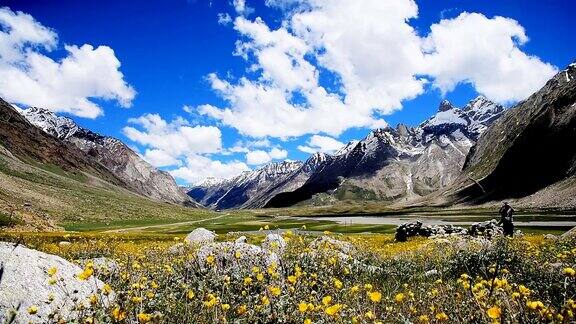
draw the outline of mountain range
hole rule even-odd
[[[387,203],[424,196],[448,185],[459,175],[468,152],[483,131],[502,114],[505,108],[479,96],[461,108],[457,108],[447,101],[442,101],[436,114],[415,128],[400,124],[395,128],[375,129],[362,140],[349,143],[335,154],[315,153],[305,162],[288,162],[272,163],[254,171],[248,171],[233,179],[218,181],[210,180],[191,188],[188,194],[203,205],[216,209],[272,207],[286,207],[305,201],[313,200],[327,193],[329,201],[340,200],[379,200]]]
[[[156,200],[179,204],[194,206],[195,204],[179,187],[171,175],[164,171],[159,170],[148,163],[129,147],[118,139],[101,135],[79,126],[70,118],[59,116],[46,109],[34,107],[19,111],[29,122],[63,142],[70,143],[82,151],[94,161],[102,165],[126,184],[127,188],[146,197]]]

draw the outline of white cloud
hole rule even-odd
[[[313,135],[308,141],[307,145],[301,145],[297,147],[301,151],[312,154],[318,152],[329,153],[333,153],[342,148],[345,144],[331,137],[318,135]]]
[[[512,19],[501,17],[488,18],[482,14],[465,12],[453,19],[444,20],[431,26],[431,32],[425,43],[425,49],[431,53],[426,57],[427,63],[427,73],[434,76],[434,85],[444,92],[450,92],[459,82],[466,82],[472,84],[478,92],[493,100],[500,102],[517,101],[524,99],[537,90],[550,78],[557,72],[556,68],[549,64],[542,62],[538,57],[527,55],[519,47],[527,42],[528,38],[523,27],[516,21]]]
[[[141,129],[129,126],[123,128],[123,132],[130,140],[150,148],[163,151],[164,154],[173,158],[174,160],[186,155],[206,153],[215,153],[220,151],[222,147],[221,140],[221,132],[217,127],[211,126],[197,126],[191,127],[183,118],[177,118],[173,121],[168,123],[157,114],[147,114],[138,118],[130,119],[129,122],[136,125],[141,126]],[[167,161],[167,157],[162,160]]]
[[[273,148],[268,152],[261,150],[247,151],[246,156],[247,164],[252,165],[261,165],[270,162],[275,159],[285,159],[289,153],[285,150],[277,148]]]
[[[251,165],[259,165],[267,163],[271,161],[272,159],[268,153],[268,152],[260,150],[254,150],[256,151],[251,151],[246,154],[246,159],[248,164]]]
[[[251,14],[254,10],[254,9],[247,6],[246,4],[246,0],[232,0],[232,3],[236,12],[237,13],[241,15],[247,15]]]
[[[169,154],[163,150],[159,149],[147,149],[143,157],[144,159],[155,167],[176,166],[181,164],[181,162],[173,156]]]
[[[203,106],[198,108],[200,113],[219,120],[225,125],[236,128],[241,134],[257,138],[269,136],[283,139],[305,135],[322,133],[335,136],[352,127],[382,127],[386,125],[381,117],[402,108],[402,102],[422,94],[428,80],[444,91],[451,91],[457,83],[470,82],[481,93],[494,100],[502,102],[522,99],[538,88],[555,72],[555,68],[521,51],[518,46],[527,41],[524,31],[517,22],[499,17],[489,19],[481,15],[464,14],[459,17],[433,25],[429,37],[420,37],[409,22],[418,15],[418,7],[413,0],[268,0],[267,5],[290,9],[277,29],[272,29],[259,17],[252,21],[240,16],[234,20],[234,27],[240,36],[235,53],[247,61],[251,75],[256,71],[257,77],[243,77],[236,80],[224,79],[213,73],[208,76],[212,88],[227,101],[228,107]],[[327,87],[318,80],[325,69],[330,71],[340,89]]]
[[[285,150],[277,148],[273,148],[269,153],[270,157],[273,159],[285,159],[289,153]]]
[[[121,64],[110,47],[104,46],[93,47],[87,43],[81,46],[65,45],[66,56],[56,61],[44,55],[41,51],[53,51],[58,44],[56,33],[39,23],[30,15],[20,12],[14,12],[5,7],[0,9],[0,75],[0,94],[5,100],[28,106],[38,106],[47,108],[56,112],[67,112],[81,117],[94,118],[103,114],[102,108],[90,98],[98,98],[117,101],[122,107],[129,107],[136,93],[132,87],[125,82],[123,74],[119,70]]]
[[[227,13],[219,13],[218,16],[218,23],[221,25],[227,25],[231,23],[232,21],[232,20],[231,16]]]
[[[185,181],[191,184],[196,184],[201,182],[207,178],[227,179],[236,176],[242,172],[250,170],[250,169],[245,163],[238,161],[223,162],[211,159],[207,157],[199,155],[189,155],[186,160],[186,165],[171,171],[170,172],[174,177]]]

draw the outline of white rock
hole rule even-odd
[[[3,267],[3,274],[0,281],[0,319],[9,317],[11,313],[17,311],[13,323],[26,323],[30,322],[39,323],[56,322],[60,319],[68,320],[76,318],[74,307],[81,303],[89,307],[88,297],[97,292],[104,284],[93,276],[83,282],[75,277],[84,269],[58,256],[48,254],[27,248],[21,245],[15,247],[13,243],[0,242],[0,262]],[[48,283],[50,276],[47,272],[52,267],[58,269],[54,277],[58,282],[52,285]],[[33,315],[27,311],[30,306],[37,307],[37,313]],[[49,302],[50,297],[54,298]]]
[[[429,270],[424,273],[425,277],[433,276],[434,275],[438,274],[438,271],[435,269],[431,269],[433,270]]]
[[[314,250],[324,248],[332,249],[336,249],[346,254],[352,254],[355,250],[354,246],[350,243],[334,239],[328,236],[323,236],[316,239],[310,243],[310,248]]]
[[[79,260],[80,265],[85,266],[87,262],[92,262],[95,270],[97,273],[106,275],[118,272],[119,270],[119,266],[117,262],[109,258],[103,257],[98,257],[96,258]]]
[[[168,253],[173,254],[180,254],[184,253],[186,247],[184,243],[178,243],[173,245],[168,249]]]
[[[57,244],[61,247],[68,246],[72,245],[71,244],[71,242],[67,241],[61,241]]]
[[[239,269],[249,270],[256,266],[263,269],[274,264],[280,266],[278,254],[251,244],[230,242],[219,242],[217,243],[212,243],[202,246],[197,253],[198,263],[201,268],[205,270],[214,267],[221,272],[229,273]],[[209,256],[215,257],[212,265],[208,261]]]
[[[187,235],[184,241],[188,243],[190,245],[200,245],[214,242],[214,241],[217,236],[215,233],[204,228],[197,228]]]
[[[266,236],[262,244],[262,247],[269,250],[282,254],[283,253],[285,249],[287,244],[283,237],[279,234],[271,233]]]
[[[246,236],[242,236],[238,238],[235,241],[235,243],[246,243],[247,241],[247,240]]]

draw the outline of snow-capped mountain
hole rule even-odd
[[[189,195],[202,204],[216,209],[237,208],[278,207],[289,206],[308,199],[319,193],[327,193],[338,199],[371,199],[386,200],[391,202],[422,196],[449,185],[460,173],[468,152],[483,131],[503,112],[505,108],[479,96],[460,109],[455,107],[447,100],[441,102],[436,114],[417,127],[413,128],[401,124],[394,128],[375,129],[360,141],[352,141],[333,154],[315,153],[305,162],[294,162],[272,163],[258,170],[246,172],[233,179],[225,180],[208,179],[203,183],[191,188]]]
[[[436,114],[414,129],[401,124],[394,128],[386,128],[374,130],[365,138],[357,143],[346,146],[342,154],[335,154],[298,189],[281,193],[270,199],[266,206],[271,207],[285,207],[309,199],[319,193],[328,193],[338,199],[345,200],[359,200],[373,199],[394,202],[422,196],[447,186],[460,174],[468,152],[480,135],[505,109],[501,106],[493,103],[482,97],[477,97],[460,110],[447,101],[441,102]]]
[[[242,208],[255,207],[262,207],[266,202],[270,192],[281,192],[273,189],[280,187],[287,182],[286,180],[304,169],[313,170],[312,167],[300,161],[285,161],[277,163],[270,163],[257,170],[250,171],[246,171],[231,179],[218,180],[210,177],[200,184],[190,188],[188,195],[201,204],[216,209]],[[302,181],[292,181],[289,183],[299,183]]]
[[[79,126],[71,119],[57,115],[46,109],[33,107],[19,111],[30,123],[59,139],[73,144],[106,168],[120,179],[124,181],[131,190],[144,196],[157,200],[186,205],[196,205],[177,185],[174,179],[167,173],[157,169],[144,160],[124,143],[114,138],[101,135]]]

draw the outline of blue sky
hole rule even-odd
[[[549,76],[575,59],[576,45],[572,31],[576,29],[573,17],[576,7],[572,1],[478,1],[458,0],[436,1],[399,1],[387,8],[387,1],[359,1],[355,8],[345,1],[295,0],[241,1],[237,0],[189,1],[2,1],[1,6],[17,17],[19,11],[32,17],[34,21],[4,22],[1,29],[6,33],[17,23],[48,27],[52,32],[34,45],[16,38],[9,44],[0,43],[0,57],[4,46],[20,51],[20,63],[27,62],[29,51],[37,52],[59,64],[72,55],[64,45],[108,46],[114,53],[98,53],[93,59],[112,62],[95,68],[99,76],[70,77],[65,71],[45,81],[34,75],[34,81],[63,93],[73,87],[74,93],[46,103],[47,107],[72,118],[80,124],[100,133],[120,138],[143,154],[153,151],[147,158],[163,169],[172,171],[181,184],[198,181],[207,176],[229,176],[268,160],[305,159],[314,150],[334,151],[338,143],[364,137],[370,129],[383,123],[417,125],[434,113],[439,101],[445,97],[460,107],[480,93],[494,100],[507,104],[522,99],[540,86]],[[32,99],[0,82],[0,94],[18,105],[42,105],[42,91]],[[100,115],[83,118],[82,108],[73,107],[79,97],[88,99],[101,110]],[[287,94],[286,113],[271,113],[285,108],[270,103],[271,92]],[[293,62],[294,74],[279,69],[285,54]],[[4,54],[2,65],[12,73],[17,65]],[[317,109],[316,113],[292,114],[293,107]],[[243,76],[251,87],[266,87],[267,93],[248,92]],[[346,39],[346,31],[361,25],[357,37]],[[146,114],[156,114],[168,125],[161,126]],[[239,51],[237,41],[242,41],[245,57],[232,54]],[[430,26],[439,26],[443,18],[448,23],[433,34]],[[310,80],[301,76],[310,71],[318,80]],[[217,89],[219,82],[227,83],[225,93]],[[58,77],[71,81],[72,86],[63,86]],[[329,94],[316,96],[320,87]],[[325,106],[334,102],[334,114]],[[495,16],[510,18],[505,21],[496,21]],[[314,120],[298,124],[299,118]],[[97,64],[91,61],[73,66]],[[114,56],[122,65],[114,66]],[[319,100],[316,108],[310,98]],[[283,36],[270,31],[287,32]],[[349,11],[349,17],[338,18]],[[158,144],[159,137],[167,142]]]

